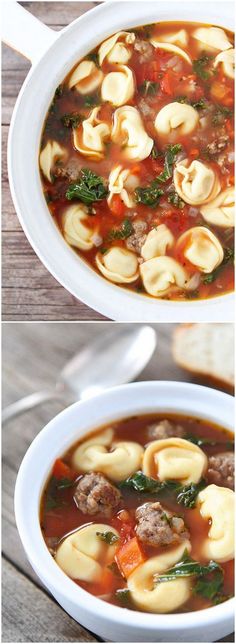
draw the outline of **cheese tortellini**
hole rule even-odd
[[[140,609],[148,612],[157,613],[170,613],[178,608],[188,600],[191,594],[191,585],[190,580],[186,577],[181,579],[179,578],[172,581],[158,583],[158,575],[163,573],[180,561],[183,556],[185,551],[191,552],[191,545],[189,541],[185,540],[179,546],[164,553],[150,558],[144,563],[137,567],[128,579],[127,584],[133,603]]]
[[[69,577],[83,581],[92,582],[99,581],[103,573],[103,569],[113,561],[119,541],[119,534],[112,526],[112,531],[117,537],[117,542],[111,545],[100,539],[96,532],[104,533],[111,530],[111,526],[104,524],[94,523],[81,528],[77,530],[65,538],[59,546],[56,553],[55,560],[60,567]]]
[[[96,264],[101,273],[109,280],[116,283],[131,283],[139,277],[138,262],[136,254],[124,248],[113,246],[107,252],[102,255],[101,253],[97,253],[96,258]]]
[[[92,249],[94,245],[93,240],[93,236],[98,231],[88,225],[87,225],[91,219],[88,214],[88,209],[85,205],[77,204],[78,205],[73,205],[66,209],[62,217],[62,224],[63,234],[65,239],[69,245],[73,246],[85,251]]]
[[[199,482],[207,468],[207,458],[203,451],[196,445],[184,439],[173,437],[174,438],[163,439],[154,441],[149,444],[144,453],[142,470],[146,476],[154,476],[161,481],[170,480],[177,480],[183,485]]]
[[[213,484],[208,486],[199,493],[197,499],[197,505],[203,518],[209,520],[209,529],[208,536],[204,543],[203,550],[203,554],[208,559],[212,559],[216,561],[223,562],[228,561],[234,557],[234,493],[231,489],[222,487]]]
[[[179,238],[177,246],[180,247],[185,258],[194,266],[204,273],[211,273],[216,267],[220,265],[223,259],[224,255],[223,249],[218,239],[210,230],[203,226],[198,226],[188,230]]]
[[[110,134],[110,128],[108,124],[100,120],[98,114],[99,116],[100,107],[95,107],[88,118],[84,120],[78,128],[74,128],[73,132],[74,146],[82,155],[98,161],[103,158],[105,150],[105,143],[108,139]]]
[[[175,188],[182,200],[191,205],[198,205],[207,203],[216,197],[220,190],[220,185],[218,177],[212,168],[197,160],[192,161],[189,165],[188,159],[184,159],[176,164],[174,171],[174,180]]]
[[[130,45],[134,44],[135,38],[135,34],[124,31],[120,31],[103,42],[99,49],[99,65],[101,66],[105,59],[110,63],[126,64],[132,55],[132,51]]]
[[[133,96],[135,87],[133,74],[131,69],[125,65],[119,65],[118,71],[113,71],[108,73],[104,78],[102,83],[101,92],[102,100],[110,103],[115,106],[119,106],[123,105],[129,101]]]
[[[214,61],[213,67],[215,68],[220,64],[222,64],[223,70],[226,75],[227,76],[232,79],[234,79],[235,75],[235,49],[232,48],[225,51],[219,53],[216,57]]]
[[[136,161],[140,161],[148,157],[151,152],[153,145],[153,139],[149,137],[145,130],[138,110],[134,107],[126,105],[117,109],[114,114],[114,121],[111,136],[112,141],[121,145],[122,147],[122,155],[129,160]]]
[[[167,43],[172,43],[181,46],[186,46],[188,45],[189,37],[187,32],[185,29],[181,29],[177,32],[176,32],[169,34],[164,34],[161,36],[159,36],[159,41],[161,42],[163,41]]]
[[[196,29],[193,33],[194,38],[201,43],[203,50],[216,50],[223,51],[228,49],[232,47],[232,46],[225,32],[222,28],[216,27],[201,27]]]
[[[101,70],[100,71],[93,61],[85,60],[78,65],[72,74],[69,80],[69,89],[75,87],[78,92],[83,95],[88,94],[93,92],[100,86],[103,79],[103,74]]]
[[[152,45],[156,48],[158,48],[168,52],[170,52],[181,57],[187,62],[190,64],[192,63],[190,56],[182,49],[178,46],[176,45],[172,42],[162,42],[158,37],[158,41],[157,39],[151,39],[150,41]]]
[[[112,443],[113,433],[113,429],[107,429],[102,433],[83,443],[75,450],[73,457],[73,463],[74,467],[83,472],[93,471],[97,471],[104,474],[114,481],[121,481],[133,473],[140,468],[143,452],[143,447],[138,443],[130,441],[121,441]]]
[[[155,257],[161,256],[165,255],[166,251],[173,246],[174,242],[174,237],[168,227],[164,224],[161,224],[149,232],[143,245],[141,249],[141,255],[144,259],[146,261]]]
[[[155,129],[159,135],[167,135],[176,130],[177,133],[183,135],[189,134],[191,132],[195,129],[199,121],[199,115],[196,109],[189,105],[181,103],[176,102],[172,102],[164,106],[158,113],[155,120]]]
[[[160,297],[166,295],[170,289],[177,288],[184,288],[188,280],[188,275],[185,269],[181,265],[181,264],[171,257],[165,256],[158,257],[155,257],[144,262],[140,266],[140,272],[145,289],[151,295],[155,297]]]
[[[234,188],[230,187],[220,193],[215,199],[211,201],[207,204],[200,207],[200,211],[204,219],[209,223],[217,226],[224,227],[234,227],[235,223],[235,203]]]
[[[39,159],[40,167],[44,175],[48,181],[52,183],[52,171],[55,164],[57,160],[64,159],[66,158],[67,154],[66,150],[55,141],[48,141],[46,145],[42,151],[41,151]]]
[[[112,170],[109,176],[108,189],[109,187],[108,205],[112,202],[113,195],[119,194],[121,199],[128,208],[133,208],[136,203],[132,195],[139,182],[136,174],[132,174],[132,169],[128,168],[124,168],[120,165],[116,165]]]

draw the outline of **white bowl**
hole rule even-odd
[[[23,228],[36,253],[47,268],[58,281],[77,298],[96,310],[114,320],[133,321],[169,321],[174,322],[233,321],[233,294],[227,294],[206,300],[182,302],[165,301],[139,294],[113,284],[98,274],[65,243],[49,212],[43,195],[38,166],[38,154],[43,123],[56,88],[65,77],[76,62],[108,36],[116,31],[148,23],[169,20],[189,20],[215,24],[229,28],[233,26],[233,5],[231,1],[220,2],[200,0],[158,2],[154,1],[106,2],[86,13],[60,32],[55,32],[42,25],[15,3],[5,3],[9,16],[5,39],[16,48],[30,56],[34,64],[20,92],[13,114],[10,131],[8,153],[8,166],[10,186],[15,208]]]
[[[232,397],[219,391],[191,384],[158,381],[134,383],[114,388],[90,400],[76,403],[55,417],[39,434],[33,442],[25,455],[18,474],[15,492],[15,511],[18,530],[28,559],[41,580],[63,608],[78,622],[104,639],[119,642],[212,642],[229,634],[233,629],[233,600],[231,599],[222,604],[203,610],[189,613],[160,615],[132,611],[109,604],[91,595],[78,586],[63,573],[49,553],[42,536],[39,520],[39,505],[42,491],[55,459],[60,456],[79,438],[92,429],[119,419],[137,414],[157,412],[176,412],[209,420],[233,431],[234,403]],[[60,638],[60,633],[55,633],[55,637]]]

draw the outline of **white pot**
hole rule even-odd
[[[196,385],[177,382],[163,382],[140,382],[114,388],[90,400],[76,403],[55,417],[37,436],[26,453],[18,474],[15,492],[15,511],[18,530],[28,559],[41,580],[63,608],[77,621],[90,630],[106,640],[120,642],[213,642],[229,634],[233,629],[233,620],[234,612],[232,599],[216,606],[203,610],[189,613],[160,615],[132,611],[109,604],[91,595],[78,586],[63,573],[49,553],[42,536],[39,521],[39,507],[41,494],[55,459],[60,456],[79,438],[93,429],[121,418],[144,413],[174,412],[206,419],[233,431],[234,402],[231,396],[215,390]],[[54,633],[59,639],[61,633]]]
[[[32,68],[21,89],[13,114],[10,131],[8,153],[8,166],[10,186],[15,208],[28,240],[43,263],[56,279],[77,298],[96,310],[114,320],[133,321],[170,321],[175,322],[206,321],[233,321],[233,295],[229,294],[202,301],[174,302],[163,301],[126,290],[107,281],[87,265],[64,241],[49,212],[43,195],[38,168],[38,155],[41,133],[45,117],[56,88],[68,73],[75,63],[108,36],[116,31],[148,23],[166,20],[190,20],[216,24],[232,29],[233,19],[233,5],[232,1],[220,2],[200,0],[179,2],[176,0],[159,2],[153,1],[106,2],[86,13],[58,33],[46,27],[16,3],[11,1],[5,2],[5,19],[3,27],[3,40],[32,59]]]

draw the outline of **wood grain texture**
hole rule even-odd
[[[4,565],[3,590],[4,605],[3,641],[10,642],[69,641],[95,641],[99,639],[84,630],[63,612],[41,584],[27,560],[16,529],[14,517],[13,500],[15,482],[20,463],[29,445],[44,425],[65,407],[61,401],[51,401],[8,422],[3,428],[3,492],[2,496],[3,516],[3,529],[2,534]],[[108,331],[106,323],[37,323],[3,324],[3,407],[26,395],[38,390],[52,386],[65,363],[78,351],[98,336]],[[173,363],[171,350],[172,336],[175,325],[151,325],[156,329],[158,342],[156,350],[151,360],[138,379],[143,380],[168,380],[195,381],[192,377]],[[233,642],[233,636],[229,636],[224,641]],[[111,326],[116,329],[116,323]]]
[[[53,278],[40,261],[32,249],[19,223],[11,198],[8,182],[6,153],[9,125],[13,109],[21,86],[30,68],[30,63],[24,57],[7,47],[3,45],[2,56],[2,157],[3,162],[2,175],[2,314],[3,320],[104,320],[105,318],[79,301],[68,292]],[[21,2],[23,6],[38,18],[57,31],[97,4],[96,2]]]

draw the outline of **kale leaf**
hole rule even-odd
[[[74,128],[78,127],[78,126],[82,121],[84,117],[81,114],[77,113],[67,113],[63,115],[61,119],[64,126],[70,128],[68,127]]]
[[[193,61],[193,70],[196,75],[203,81],[207,81],[209,79],[210,75],[210,71],[207,69],[209,66],[212,58],[209,56],[204,54],[204,55]]]
[[[89,205],[94,202],[102,200],[106,197],[108,193],[108,189],[104,184],[103,178],[97,175],[88,168],[81,169],[80,175],[78,179],[75,183],[71,183],[68,188],[66,192],[66,198],[69,200],[78,199],[87,205]]]
[[[161,482],[155,479],[148,477],[141,471],[138,471],[120,483],[120,488],[123,489],[127,488],[139,493],[154,494],[158,495],[163,494],[172,494],[175,496],[177,503],[191,509],[195,506],[197,496],[200,490],[206,486],[206,481],[202,479],[198,484],[191,483],[191,484],[182,487],[178,482],[170,480]]]
[[[118,541],[119,539],[119,538],[116,534],[111,531],[107,531],[105,532],[96,532],[96,534],[101,540],[110,545],[112,545]]]
[[[224,267],[229,264],[233,264],[234,260],[234,249],[229,247],[225,247],[227,248],[224,248],[224,256],[223,260],[219,266],[210,273],[204,276],[202,280],[204,284],[209,284],[216,280]]]
[[[151,96],[156,95],[159,88],[159,83],[150,81],[149,80],[145,80],[140,86],[138,89],[139,89],[139,93],[144,96]]]
[[[115,229],[111,229],[108,235],[108,240],[110,241],[118,239],[125,239],[129,237],[133,232],[134,231],[133,226],[129,218],[126,218],[122,223],[120,228]]]
[[[168,202],[175,206],[176,208],[181,209],[185,206],[185,204],[183,200],[180,197],[177,192],[173,191],[174,192],[169,193],[168,198]]]

